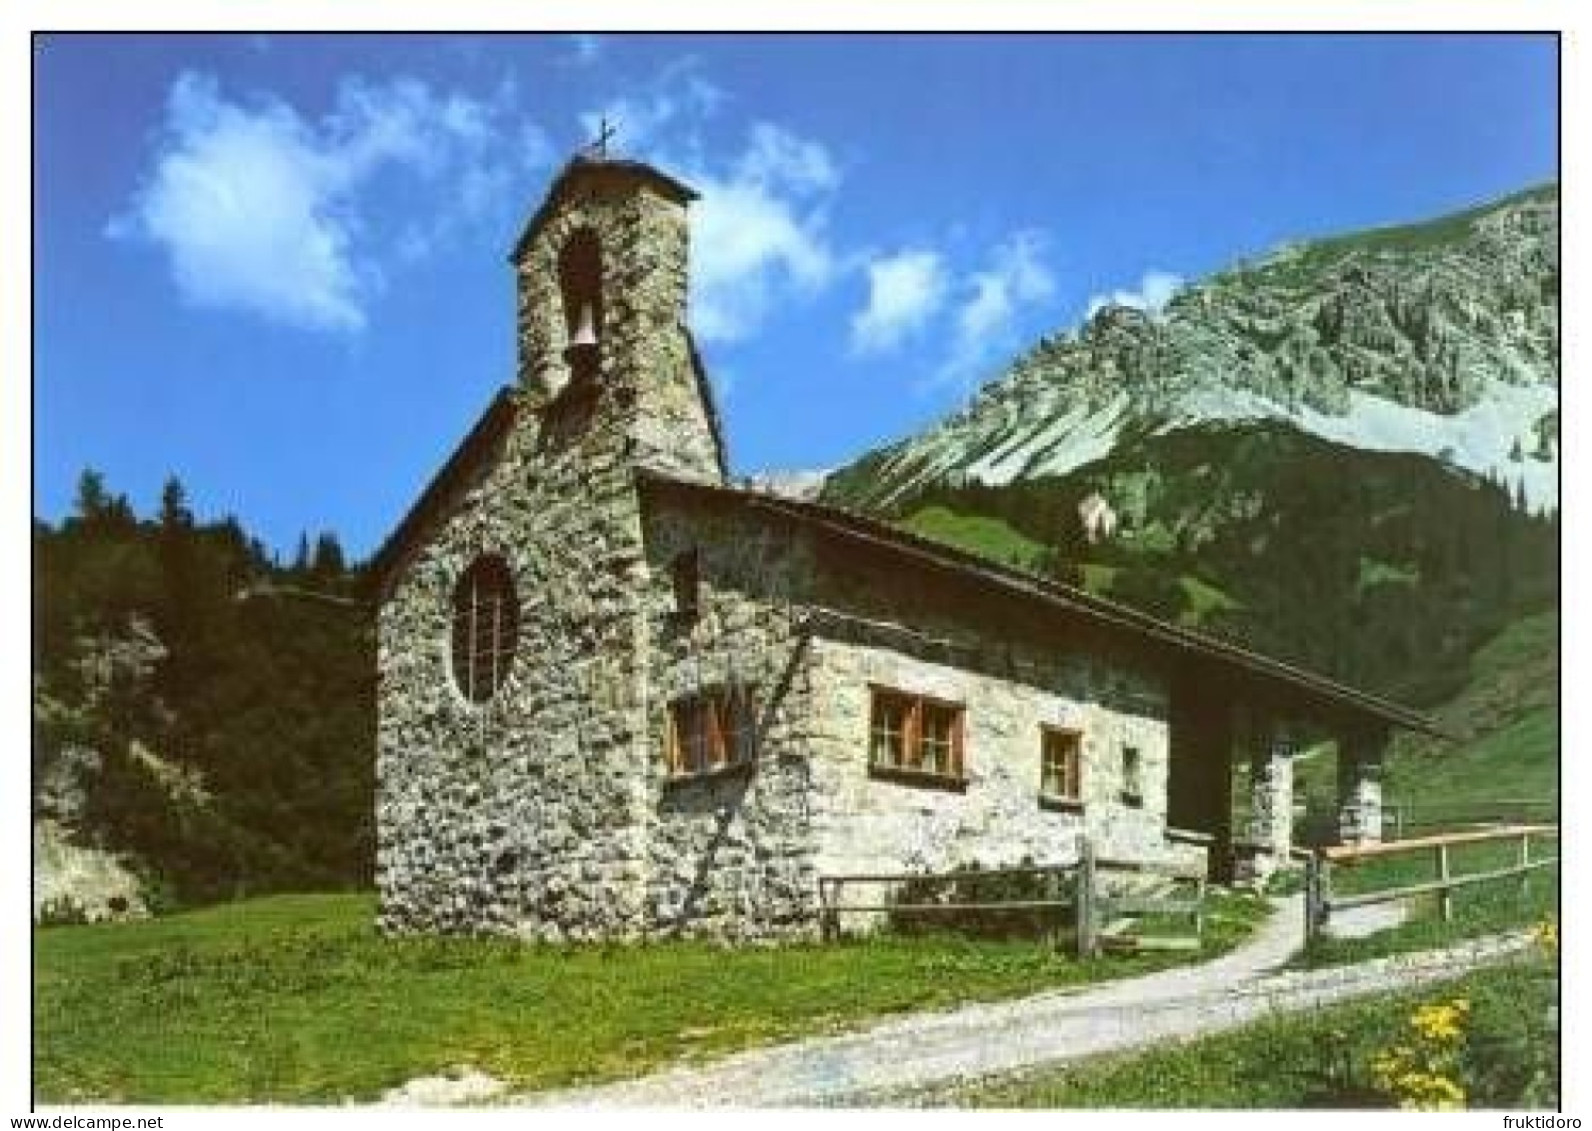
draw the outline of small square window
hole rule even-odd
[[[713,689],[670,704],[669,728],[665,753],[669,775],[676,777],[687,777],[750,764],[756,757],[756,720],[754,702],[750,688]]]
[[[1080,731],[1046,727],[1042,730],[1041,753],[1041,795],[1051,799],[1073,802],[1081,802],[1082,735]]]
[[[868,761],[871,768],[902,776],[961,782],[963,775],[963,706],[882,688],[874,688],[869,728]]]
[[[699,613],[700,597],[700,584],[698,550],[693,548],[676,555],[671,564],[671,578],[675,605],[674,614],[678,620],[689,623],[695,621]]]
[[[1134,746],[1123,746],[1121,754],[1121,800],[1126,806],[1139,807],[1143,805],[1142,762],[1139,749]]]

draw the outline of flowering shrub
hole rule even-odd
[[[1459,1110],[1465,1108],[1467,1095],[1463,1082],[1463,1058],[1470,1014],[1470,1002],[1463,997],[1450,1000],[1419,1005],[1407,1021],[1413,1039],[1384,1048],[1371,1059],[1371,1076],[1375,1085],[1405,1110]]]
[[[1557,1105],[1559,1069],[1557,1054],[1557,975],[1552,966],[1539,958],[1520,967],[1507,990],[1484,989],[1474,1006],[1468,996],[1422,1003],[1405,1020],[1401,1038],[1373,1054],[1369,1062],[1370,1084],[1388,1101],[1409,1110],[1457,1110],[1472,1104],[1484,1107],[1552,1107]],[[1551,916],[1532,928],[1533,939],[1550,960],[1558,955],[1558,923]]]

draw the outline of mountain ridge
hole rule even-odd
[[[1436,704],[1462,685],[1468,654],[1513,619],[1555,605],[1558,587],[1558,189],[1550,184],[1436,220],[1296,244],[1216,273],[1176,294],[1158,315],[1119,306],[1102,308],[1076,329],[1040,340],[962,408],[920,433],[868,453],[826,479],[821,501],[874,513],[914,530],[999,557],[1410,704]]]
[[[1164,431],[1220,420],[1282,420],[1313,434],[1370,450],[1417,452],[1474,473],[1520,483],[1532,506],[1557,507],[1558,186],[1552,182],[1434,220],[1290,243],[1254,260],[1241,261],[1180,290],[1157,316],[1123,306],[1105,306],[1075,329],[1045,336],[963,406],[922,432],[871,451],[827,479],[824,495],[828,500],[886,507],[932,482],[955,482],[958,476],[988,484],[1069,472],[1105,456],[1124,434]]]

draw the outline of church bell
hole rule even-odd
[[[578,382],[584,382],[594,375],[597,367],[599,354],[593,305],[589,302],[581,304],[577,326],[565,351],[565,357],[571,368],[573,378]]]
[[[579,321],[571,343],[571,349],[594,348],[598,345],[594,322],[594,313],[592,303],[583,303],[580,310]]]

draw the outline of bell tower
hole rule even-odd
[[[543,204],[529,221],[510,258],[517,276],[518,383],[525,402],[541,414],[544,445],[577,447],[592,454],[606,446],[621,461],[700,481],[723,482],[726,471],[722,437],[709,386],[687,324],[689,204],[698,195],[686,185],[644,163],[608,157],[603,143],[575,155],[554,181]]]
[[[686,322],[689,188],[643,163],[609,159],[600,146],[577,156],[560,172],[511,254],[517,285],[518,387],[497,400],[405,519],[386,558],[378,631],[377,877],[383,929],[487,931],[550,939],[634,936],[648,930],[656,744],[649,688],[651,586],[639,468],[699,482],[721,483],[725,464],[711,398]]]

